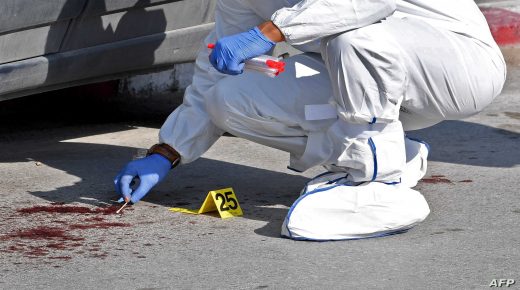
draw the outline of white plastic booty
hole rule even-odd
[[[427,202],[419,192],[406,187],[386,184],[377,182],[365,183],[356,186],[345,182],[345,173],[328,173],[314,179],[307,185],[299,199],[293,204],[282,226],[281,236],[297,240],[312,240],[316,241],[356,239],[376,237],[399,233],[407,230],[424,220],[430,212]]]
[[[426,173],[427,169],[427,159],[429,152],[429,146],[426,142],[416,139],[405,137],[406,159],[406,165],[401,176],[401,186],[411,188],[415,187],[420,179],[422,179]]]

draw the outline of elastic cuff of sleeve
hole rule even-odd
[[[262,33],[258,27],[254,27],[252,30],[254,31],[256,35],[257,35],[263,40],[273,46],[277,44],[271,40]]]
[[[290,44],[292,44],[291,37],[291,32],[289,28],[284,26],[283,21],[279,19],[284,18],[280,15],[281,13],[276,12],[278,13],[273,14],[271,20],[274,24],[280,31],[284,36],[286,42]]]

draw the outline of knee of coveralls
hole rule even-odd
[[[338,116],[348,122],[357,123],[390,123],[398,120],[400,106],[407,86],[407,72],[400,47],[393,35],[389,31],[394,24],[390,21],[385,20],[365,27],[328,37],[322,40],[321,49],[323,59],[328,69],[333,90],[333,96],[338,107]]]
[[[253,97],[254,93],[243,87],[247,85],[249,80],[243,75],[237,76],[226,77],[222,79],[214,86],[212,96],[206,99],[206,108],[214,124],[223,130],[240,137],[251,139],[250,136],[259,133],[269,134],[268,129],[272,126],[265,124],[271,120],[268,116],[264,116],[257,107]]]
[[[233,114],[231,112],[236,106],[236,102],[238,101],[236,97],[236,93],[232,87],[230,87],[230,77],[225,77],[218,81],[211,90],[212,90],[212,94],[205,99],[206,110],[212,121],[216,126],[225,131],[229,131],[230,130],[228,121],[233,118]]]
[[[329,130],[328,137],[334,145],[334,152],[328,162],[335,167],[344,167],[353,181],[380,181],[391,182],[398,181],[406,162],[403,127],[399,121],[399,110],[407,83],[407,72],[401,61],[401,51],[393,38],[385,32],[385,23],[378,23],[369,26],[330,37],[322,41],[322,55],[329,71],[339,116],[338,123]]]
[[[266,88],[266,84],[258,84],[262,78],[267,78],[259,74],[254,75],[246,73],[242,75],[226,78],[218,82],[214,89],[212,96],[206,103],[207,111],[214,124],[221,129],[234,135],[263,145],[281,150],[299,156],[303,154],[306,142],[305,131],[298,124],[298,117],[291,108],[285,107],[288,103],[272,102],[279,96]],[[286,95],[288,99],[296,96]]]

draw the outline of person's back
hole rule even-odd
[[[479,40],[488,47],[497,52],[497,58],[502,59],[500,51],[493,39],[488,27],[486,20],[473,0],[389,0],[379,0],[375,1],[359,0],[354,0],[346,1],[342,0],[337,3],[344,2],[340,5],[351,5],[353,14],[351,15],[357,15],[365,13],[364,11],[372,9],[378,9],[383,6],[395,7],[395,12],[388,17],[409,18],[418,19],[438,28],[469,36],[470,37]],[[334,6],[336,1],[310,0],[305,1],[295,0],[266,0],[262,1],[252,0],[246,0],[248,6],[259,16],[265,19],[269,19],[276,11],[282,8],[289,8],[295,5],[303,6],[305,2],[310,3],[309,7],[317,9],[329,9]],[[317,45],[308,44],[300,46],[300,43],[297,43],[301,50],[318,52]],[[340,13],[336,17],[349,17],[349,15]],[[237,0],[231,0],[230,3]]]

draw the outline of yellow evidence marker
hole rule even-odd
[[[243,215],[243,213],[236,196],[232,188],[227,188],[223,189],[210,191],[206,197],[201,207],[197,210],[193,210],[182,208],[170,208],[169,211],[176,212],[192,214],[200,214],[217,211],[222,219],[224,219]]]

